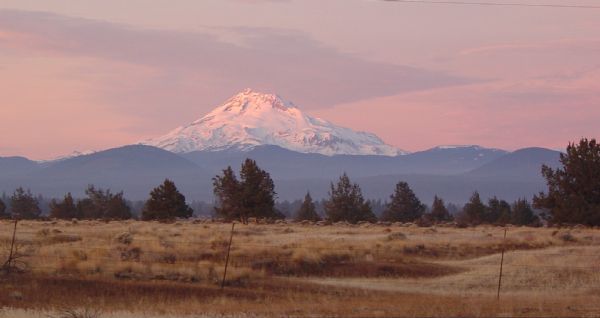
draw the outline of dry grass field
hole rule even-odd
[[[169,224],[135,221],[22,221],[17,228],[18,265],[22,272],[0,275],[0,317],[153,317],[206,316],[245,317],[266,316],[445,317],[449,316],[510,317],[600,316],[600,230],[583,228],[533,228],[509,227],[504,241],[504,228],[487,226],[463,229],[443,226],[425,228],[407,224],[318,225],[289,223],[236,225],[224,289],[220,288],[226,257],[231,225],[206,221],[182,221]],[[4,262],[8,253],[13,224],[7,221],[0,221],[0,260]],[[496,298],[501,251],[505,248],[501,298]]]

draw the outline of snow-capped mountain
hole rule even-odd
[[[217,151],[231,149],[246,151],[262,145],[273,145],[301,153],[317,153],[330,156],[339,154],[352,155],[375,155],[394,156],[406,153],[385,143],[376,135],[338,126],[325,120],[306,115],[292,103],[282,100],[278,95],[261,93],[246,89],[216,108],[208,114],[186,126],[180,127],[163,136],[145,141],[140,144],[153,146],[177,153],[187,153],[197,151]]]

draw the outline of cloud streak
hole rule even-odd
[[[261,28],[230,28],[244,38],[244,45],[221,42],[216,36],[198,32],[184,32],[142,29],[100,21],[75,18],[40,12],[0,11],[0,32],[20,35],[22,39],[9,37],[0,42],[0,46],[23,49],[43,54],[104,59],[119,62],[142,65],[156,69],[161,75],[156,79],[197,84],[195,97],[205,102],[214,103],[245,87],[250,87],[277,92],[308,108],[315,107],[326,107],[338,103],[465,83],[470,80],[441,73],[410,67],[365,61],[337,51],[313,40],[299,32]],[[164,82],[166,90],[173,88]]]
[[[513,2],[493,2],[471,1],[458,1],[424,0],[380,0],[388,2],[409,3],[421,4],[438,5],[456,5],[479,6],[486,6],[515,7],[522,7],[545,8],[556,8],[581,9],[600,9],[600,6],[595,5],[575,4],[564,4],[542,3],[535,3]]]

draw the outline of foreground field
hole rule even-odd
[[[308,315],[349,316],[600,316],[600,230],[580,228],[508,228],[506,241],[503,227],[481,227],[462,229],[451,227],[422,228],[406,224],[319,225],[309,224],[264,224],[236,225],[224,289],[221,285],[232,224],[193,221],[168,224],[135,221],[113,222],[83,221],[57,221],[53,222],[20,222],[17,229],[17,269],[21,272],[0,276],[0,317],[71,317],[64,310],[93,312],[95,317],[170,317],[203,313],[208,316],[304,316]],[[0,226],[0,260],[7,259],[13,224],[4,220]],[[501,295],[497,300],[501,250],[505,249]]]

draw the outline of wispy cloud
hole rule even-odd
[[[226,32],[235,32],[244,38],[244,45],[222,42],[216,36],[206,33],[144,29],[101,21],[67,17],[48,13],[0,10],[0,33],[17,34],[27,38],[23,40],[7,37],[0,42],[0,47],[16,47],[33,52],[66,56],[97,58],[152,67],[157,70],[156,82],[145,81],[139,92],[146,90],[153,96],[161,84],[163,91],[174,89],[180,92],[174,85],[192,87],[195,101],[214,103],[245,87],[250,87],[277,92],[290,97],[300,105],[307,107],[325,107],[338,103],[425,89],[465,83],[466,79],[445,74],[411,67],[366,61],[340,52],[295,31],[260,28],[229,28]],[[145,107],[164,107],[164,104],[151,106],[154,102],[142,100],[137,103],[143,103]],[[128,109],[136,109],[135,101]]]
[[[460,55],[468,55],[479,54],[502,51],[529,50],[551,49],[564,48],[571,49],[578,47],[588,48],[593,45],[600,47],[600,39],[583,39],[577,38],[575,39],[563,39],[559,40],[525,43],[506,43],[482,46],[465,49],[459,52]]]

